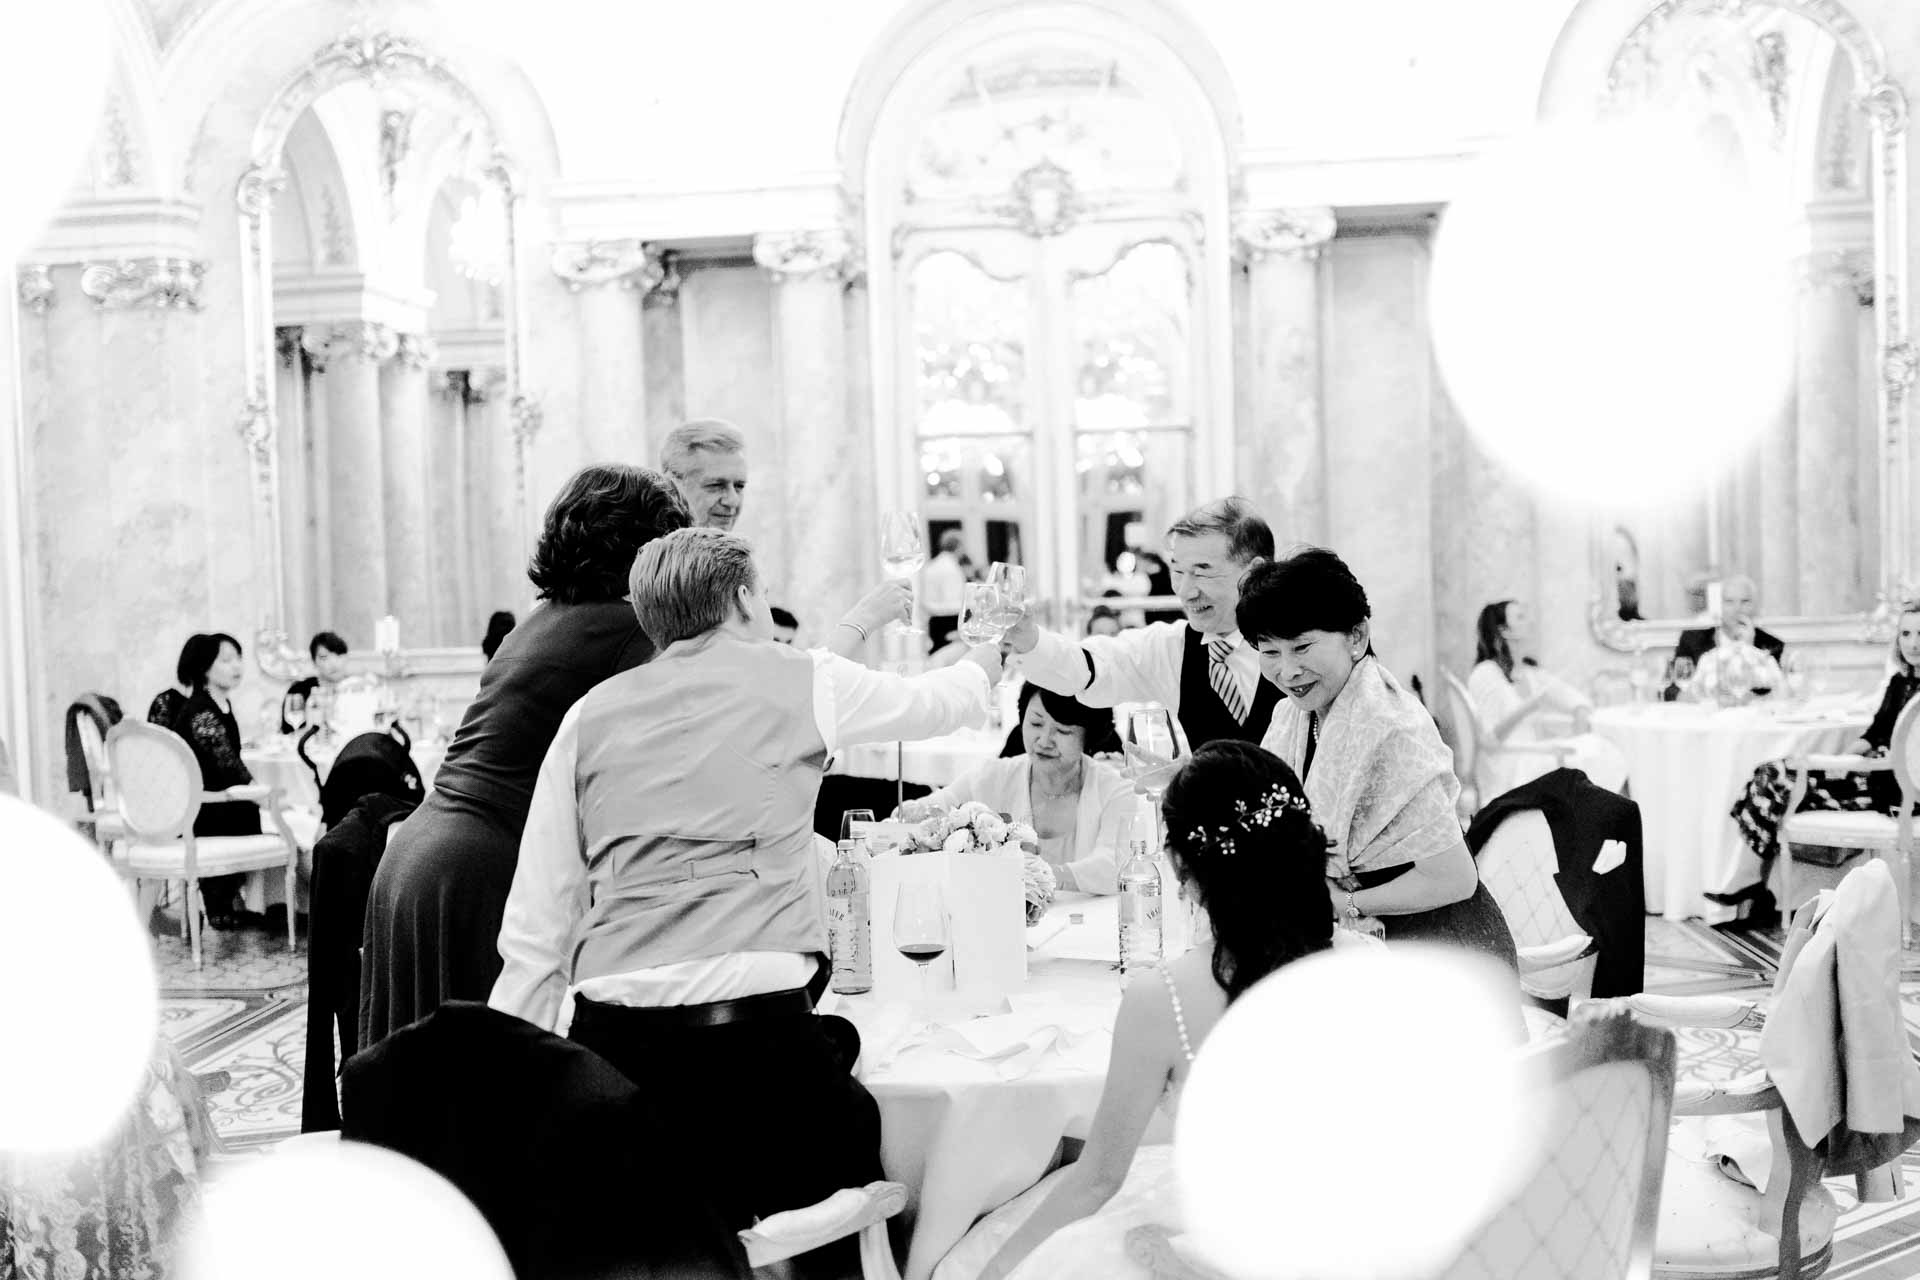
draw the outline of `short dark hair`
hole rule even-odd
[[[1339,555],[1320,547],[1299,547],[1282,559],[1256,566],[1243,578],[1235,621],[1244,638],[1252,645],[1270,639],[1291,640],[1308,631],[1354,632],[1371,616],[1365,590]]]
[[[776,626],[798,630],[799,624],[795,615],[785,608],[773,605],[770,609],[770,616],[772,621]]]
[[[238,655],[245,652],[235,637],[224,633],[206,633],[193,635],[184,645],[177,664],[176,673],[180,684],[195,690],[204,689],[211,668],[217,660],[224,645],[232,645]]]
[[[1029,682],[1024,684],[1019,692],[1017,702],[1018,718],[1023,720],[1032,701],[1038,697],[1048,716],[1063,725],[1084,730],[1089,746],[1113,732],[1114,721],[1112,709],[1089,707],[1071,695],[1061,694]]]
[[[629,572],[640,549],[659,536],[687,526],[690,518],[673,484],[659,473],[626,464],[593,464],[579,470],[566,482],[545,513],[542,530],[527,572],[539,598],[566,604],[617,601],[627,594]]]
[[[1230,559],[1244,565],[1255,560],[1269,560],[1275,555],[1275,543],[1271,529],[1265,520],[1257,514],[1247,500],[1238,496],[1232,496],[1196,508],[1174,522],[1167,530],[1167,536],[1200,536],[1217,533],[1226,537]]]
[[[332,631],[320,631],[312,637],[309,644],[309,656],[316,659],[322,649],[344,657],[349,651],[349,645],[340,635]]]
[[[501,610],[491,614],[481,645],[484,657],[490,661],[508,634],[517,626],[516,617],[511,611]]]

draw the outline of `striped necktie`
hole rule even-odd
[[[1224,637],[1213,637],[1208,640],[1210,684],[1236,723],[1244,723],[1247,714],[1246,697],[1239,680],[1226,661],[1235,648],[1232,641]]]

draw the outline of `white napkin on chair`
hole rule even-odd
[[[1592,867],[1594,874],[1604,874],[1622,865],[1626,856],[1626,849],[1624,842],[1616,839],[1604,841]]]

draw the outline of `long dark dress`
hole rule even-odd
[[[501,968],[497,938],[538,771],[563,716],[593,685],[649,659],[653,652],[628,603],[616,602],[577,605],[543,604],[509,634],[483,671],[478,696],[471,704],[421,807],[396,829],[375,876],[367,905],[361,970],[360,1045],[369,1046],[452,1000],[486,1001]]]
[[[222,709],[203,687],[188,698],[176,715],[171,728],[191,746],[199,762],[205,789],[215,791],[254,781],[241,756],[241,734],[231,709]],[[245,836],[262,834],[260,807],[249,800],[203,803],[193,824],[194,834],[201,837]],[[238,874],[202,878],[201,895],[210,918],[220,923],[231,910],[243,878]]]

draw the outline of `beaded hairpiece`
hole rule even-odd
[[[1199,826],[1188,829],[1184,836],[1191,844],[1229,855],[1236,853],[1236,836],[1241,833],[1251,834],[1257,829],[1266,829],[1283,811],[1294,810],[1312,817],[1310,806],[1304,796],[1275,782],[1252,806],[1244,799],[1234,801],[1234,820],[1214,826]]]

